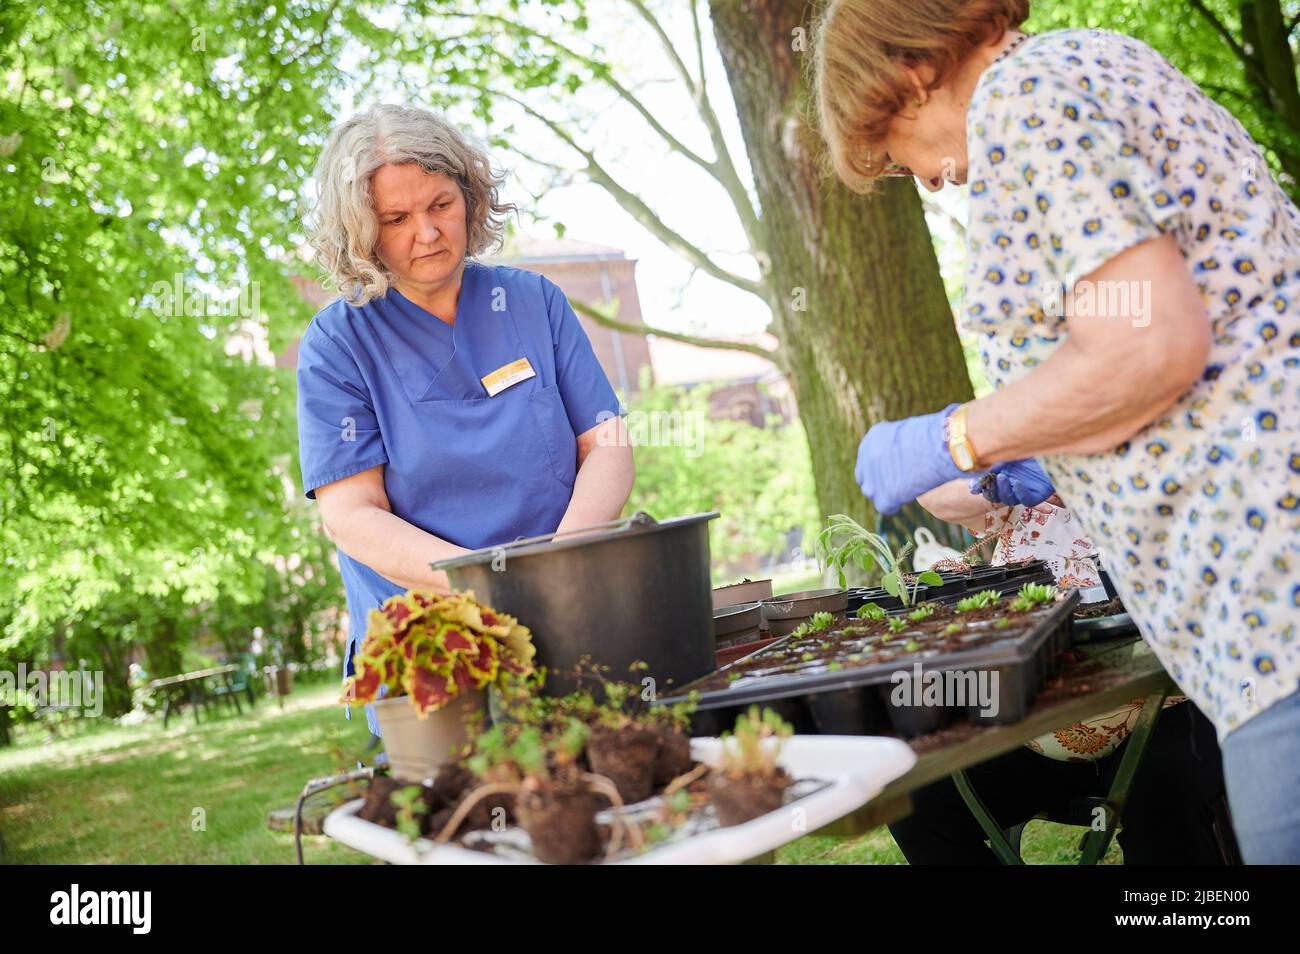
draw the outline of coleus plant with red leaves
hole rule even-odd
[[[412,590],[388,599],[381,608],[370,610],[366,637],[354,659],[355,674],[346,681],[342,701],[358,705],[378,700],[381,687],[387,687],[389,697],[406,694],[422,720],[468,690],[481,689],[496,681],[532,674],[535,651],[529,630],[513,618],[478,602],[471,591],[443,595]]]

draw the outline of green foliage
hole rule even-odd
[[[299,267],[289,253],[301,240],[296,199],[329,122],[346,33],[321,31],[334,4],[309,0],[286,9],[240,0],[214,6],[204,0],[180,0],[144,10],[59,1],[6,6],[0,21],[0,61],[12,69],[0,98],[0,401],[6,412],[0,440],[0,647],[36,665],[61,660],[106,669],[107,689],[126,686],[125,670],[138,646],[152,675],[169,675],[189,641],[202,641],[210,651],[247,649],[257,627],[285,658],[300,657],[342,595],[339,580],[297,483],[293,372],[249,359],[258,341],[281,349],[312,314],[291,281]],[[119,692],[108,711],[131,705]]]
[[[481,778],[497,781],[519,782],[530,778],[548,782],[558,774],[572,775],[590,734],[590,728],[577,718],[570,718],[555,726],[545,727],[541,725],[515,722],[499,722],[474,738],[471,755],[464,761],[467,768]]]
[[[958,601],[955,608],[958,613],[964,613],[996,605],[1001,599],[1001,594],[996,590],[989,589],[980,591]]]
[[[919,622],[933,615],[935,608],[933,604],[927,604],[918,608],[907,614],[907,618],[913,622]]]
[[[1296,100],[1296,71],[1291,44],[1286,36],[1250,36],[1242,26],[1249,16],[1255,18],[1257,32],[1267,28],[1262,9],[1268,6],[1283,25],[1293,23],[1300,10],[1294,0],[1260,0],[1256,5],[1227,0],[1205,0],[1202,6],[1232,36],[1237,49],[1255,58],[1249,66],[1207,17],[1190,4],[1180,4],[1173,16],[1169,4],[1146,0],[1059,0],[1051,4],[1034,4],[1025,28],[1033,33],[1068,27],[1096,28],[1129,34],[1152,46],[1241,122],[1249,134],[1260,144],[1272,171],[1294,200],[1300,200],[1300,113],[1285,105]],[[1276,69],[1264,70],[1259,67],[1263,55],[1281,56]],[[1265,74],[1271,90],[1259,82]]]
[[[630,425],[636,442],[635,424],[644,423],[645,437],[659,439],[636,446],[636,479],[625,512],[645,511],[659,517],[718,510],[721,516],[709,524],[710,546],[715,579],[728,580],[735,574],[729,567],[754,554],[773,558],[781,552],[792,529],[811,533],[817,519],[811,464],[802,427],[797,423],[759,428],[745,421],[709,418],[710,387],[683,389],[650,386],[646,380],[642,391],[629,402]]]
[[[396,829],[412,841],[420,836],[420,816],[428,813],[430,807],[423,799],[423,787],[418,785],[408,785],[394,791],[389,796],[391,803],[397,807],[396,818]]]
[[[907,629],[907,620],[900,618],[890,618],[887,624],[891,633],[897,633]]]
[[[913,547],[909,542],[896,555],[886,539],[864,528],[852,518],[844,514],[835,514],[827,517],[827,526],[817,535],[816,548],[819,561],[822,565],[836,570],[841,588],[848,586],[846,570],[855,566],[865,574],[872,572],[878,565],[882,573],[881,584],[889,594],[899,598],[904,606],[911,605],[921,583],[937,585],[942,583],[942,578],[934,571],[924,571],[917,576],[916,583],[909,587],[902,564]]]

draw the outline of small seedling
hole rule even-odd
[[[878,620],[886,618],[886,611],[877,604],[873,602],[869,602],[860,607],[856,612],[856,618],[866,620]]]
[[[994,623],[994,627],[1000,630],[1008,628],[1010,625],[1010,620],[1004,617],[999,619]]]
[[[904,649],[909,652],[917,652],[920,648],[919,643],[915,640],[910,640],[905,644]]]
[[[962,630],[962,624],[958,623],[952,623],[945,627],[944,631],[945,635],[954,635]]]
[[[647,844],[657,844],[666,841],[672,832],[672,828],[668,824],[661,822],[655,822],[646,826],[643,832],[643,836]]]
[[[417,839],[420,835],[420,823],[417,816],[426,814],[430,809],[422,797],[423,791],[420,785],[409,785],[393,791],[389,797],[392,804],[397,808],[395,820],[397,830],[411,840]]]
[[[920,607],[908,614],[907,618],[914,622],[920,622],[933,614],[935,607],[931,604]]]
[[[870,573],[878,563],[882,572],[881,585],[892,596],[898,597],[904,606],[910,606],[921,583],[941,585],[943,580],[937,573],[927,570],[917,575],[917,582],[910,587],[903,571],[903,562],[913,547],[909,542],[897,554],[884,538],[867,530],[847,515],[836,514],[828,517],[828,525],[818,536],[815,546],[822,566],[836,569],[841,588],[847,586],[846,567],[856,564],[864,573]]]
[[[1028,583],[1021,588],[1016,598],[1010,605],[1010,609],[1016,612],[1028,612],[1040,605],[1046,604],[1055,600],[1057,592],[1056,587],[1051,585]]]
[[[802,624],[791,633],[791,640],[796,641],[812,634],[828,629],[834,623],[834,615],[828,612],[817,612],[810,619]]]
[[[892,634],[903,631],[907,626],[907,620],[899,618],[891,618],[887,624]]]
[[[959,600],[956,606],[957,613],[964,613],[996,605],[1001,599],[1001,595],[997,590],[987,589]]]
[[[825,630],[831,626],[834,620],[833,614],[826,612],[817,612],[811,618],[810,623],[812,630],[816,632]]]
[[[793,728],[770,709],[761,710],[755,705],[737,718],[733,732],[724,732],[722,736],[722,749],[718,762],[718,770],[734,776],[756,776],[771,777],[777,773],[780,750],[783,740],[793,734]],[[775,740],[774,744],[767,744],[768,739]]]

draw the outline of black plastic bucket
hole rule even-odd
[[[609,668],[607,679],[640,683],[649,677],[654,695],[664,695],[716,669],[708,522],[719,515],[713,512],[658,522],[644,513],[556,538],[553,534],[480,550],[431,564],[433,569],[446,571],[453,587],[472,590],[478,599],[516,618],[531,630],[537,650],[535,664],[547,667],[546,694],[557,695],[573,690],[575,673],[582,657]],[[646,662],[647,669],[629,672],[633,662]]]

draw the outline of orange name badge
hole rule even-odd
[[[520,358],[482,377],[481,381],[489,396],[494,396],[515,384],[535,376],[535,372],[527,358]]]

